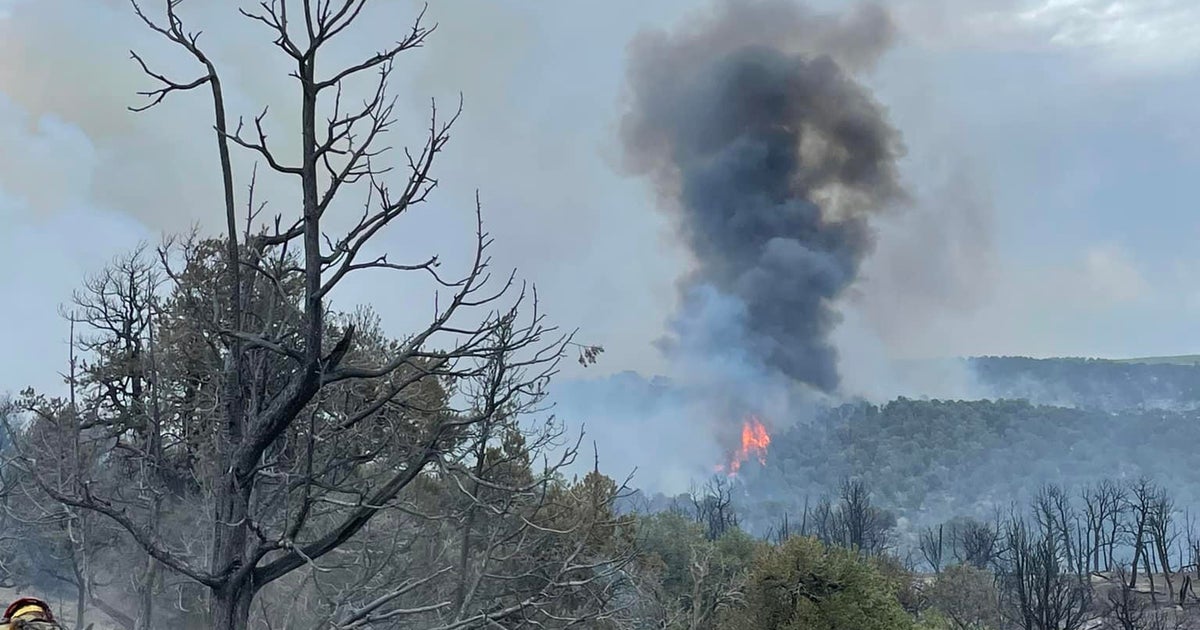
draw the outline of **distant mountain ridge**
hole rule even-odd
[[[1200,354],[1190,354],[1188,355],[1164,356],[1121,359],[1107,359],[1115,362],[1124,363],[1159,364],[1168,364],[1193,366],[1200,365]]]
[[[1117,360],[1081,358],[975,357],[967,360],[974,377],[989,399],[1024,399],[1034,403],[1115,411],[1138,409],[1200,410],[1200,355],[1182,355],[1175,357],[1155,357]]]

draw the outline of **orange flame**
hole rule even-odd
[[[752,415],[743,421],[740,449],[733,453],[728,464],[716,467],[719,472],[726,472],[731,476],[737,474],[743,464],[753,456],[762,464],[766,464],[766,453],[771,440],[770,436],[765,426],[758,417]]]

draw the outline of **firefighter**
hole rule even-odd
[[[9,605],[5,611],[0,630],[62,630],[62,626],[55,621],[49,605],[40,599],[32,598],[20,598]]]

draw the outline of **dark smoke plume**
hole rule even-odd
[[[852,75],[870,67],[892,41],[893,25],[879,6],[864,6],[844,16],[817,15],[800,6],[780,1],[725,1],[710,17],[680,32],[643,34],[633,44],[629,76],[631,103],[621,128],[630,170],[651,177],[675,223],[676,234],[694,257],[695,269],[682,285],[683,299],[673,322],[669,349],[698,351],[707,356],[729,356],[731,351],[792,379],[830,393],[838,387],[837,356],[828,336],[840,319],[832,303],[855,279],[872,242],[869,218],[904,199],[894,165],[902,149],[880,106]]]

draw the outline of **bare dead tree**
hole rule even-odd
[[[956,560],[961,563],[970,565],[980,569],[985,569],[991,567],[999,552],[1000,542],[1002,534],[997,526],[972,518],[954,520],[951,530],[951,535],[954,555]]]
[[[245,630],[257,595],[273,582],[337,556],[380,515],[399,508],[432,469],[452,467],[446,456],[479,438],[472,428],[500,414],[518,414],[535,407],[571,340],[545,324],[535,296],[508,275],[493,279],[487,253],[490,242],[477,209],[474,256],[462,275],[446,277],[437,256],[409,263],[372,253],[377,236],[426,200],[438,183],[431,175],[436,156],[445,148],[457,112],[444,119],[434,106],[421,150],[405,153],[400,174],[388,162],[383,137],[393,127],[395,99],[388,88],[394,59],[424,43],[432,30],[419,19],[393,44],[341,69],[317,70],[324,51],[367,12],[367,0],[273,0],[241,14],[265,28],[298,82],[300,156],[294,163],[274,151],[265,132],[266,110],[246,124],[229,116],[219,68],[177,12],[181,0],[166,0],[157,18],[135,1],[132,8],[145,25],[194,61],[199,75],[180,81],[157,72],[136,52],[132,58],[158,86],[144,92],[150,109],[172,95],[204,88],[210,101],[224,205],[225,233],[221,239],[171,242],[158,253],[171,303],[155,326],[175,351],[171,377],[162,379],[160,409],[149,409],[144,396],[133,396],[136,407],[93,405],[73,420],[101,450],[97,458],[108,462],[120,449],[141,449],[133,458],[158,471],[181,470],[176,496],[202,508],[209,535],[200,541],[159,525],[155,501],[127,501],[81,476],[65,484],[44,472],[30,443],[18,439],[14,460],[45,494],[67,508],[100,517],[122,529],[151,559],[146,568],[162,567],[202,585],[207,591],[209,626],[215,630]],[[425,274],[446,293],[435,298],[427,326],[397,341],[387,340],[360,318],[340,318],[328,310],[328,296],[350,276],[384,272]],[[277,216],[271,225],[261,227],[252,178],[243,213],[230,153],[247,150],[279,177],[294,183],[301,201],[298,216]],[[357,189],[364,208],[356,223],[341,232],[331,232],[330,212]],[[358,104],[350,106],[349,82],[375,75],[374,86]],[[152,437],[155,415],[173,439],[157,445],[129,438],[139,432]],[[90,393],[92,402],[105,400],[99,384]],[[475,611],[487,620],[497,611]]]
[[[1185,615],[1176,614],[1174,611],[1156,606],[1128,585],[1129,572],[1123,565],[1117,567],[1114,573],[1116,584],[1108,592],[1101,613],[1104,624],[1099,627],[1114,630],[1182,630],[1191,626]]]
[[[1170,549],[1175,543],[1177,536],[1173,523],[1175,507],[1165,488],[1157,487],[1150,498],[1146,523],[1146,527],[1155,552],[1157,556],[1157,560],[1167,585],[1168,594],[1175,594],[1170,558]]]
[[[74,621],[81,627],[85,624],[89,602],[97,600],[98,574],[102,554],[114,544],[114,532],[91,512],[57,502],[27,470],[16,470],[8,478],[16,484],[7,488],[8,497],[17,499],[4,504],[8,515],[23,525],[34,538],[26,544],[43,543],[55,562],[37,563],[47,575],[75,589]],[[84,433],[80,420],[85,410],[79,398],[87,370],[78,353],[81,343],[75,320],[71,318],[68,370],[64,375],[68,390],[67,398],[47,398],[27,389],[5,415],[5,421],[15,408],[32,416],[33,422],[18,434],[10,431],[10,437],[20,436],[25,446],[32,446],[41,459],[46,481],[61,490],[82,491],[104,474],[96,446]],[[135,297],[120,295],[121,290],[130,291],[129,285],[137,281],[134,266],[122,266],[115,283],[110,274],[89,280],[89,292],[117,296],[110,305],[115,312],[105,312],[106,323],[123,336],[119,348],[105,348],[127,361],[131,352],[129,312],[142,303]],[[128,388],[110,390],[107,399],[116,400],[127,393]],[[127,285],[121,276],[129,276],[131,282]]]
[[[926,562],[931,568],[935,574],[940,574],[942,566],[944,553],[944,525],[938,525],[936,529],[929,527],[925,528],[920,534],[919,543],[919,549]]]
[[[845,479],[842,483],[840,494],[839,512],[846,545],[854,549],[865,549],[866,540],[871,536],[870,532],[873,528],[873,508],[865,483],[859,480]]]
[[[1118,583],[1118,587],[1110,591],[1107,596],[1107,604],[1104,614],[1108,626],[1122,630],[1140,630],[1144,627],[1143,622],[1149,611],[1149,607],[1145,601],[1141,599],[1127,582],[1129,577],[1128,572],[1124,566],[1118,566],[1115,573]]]
[[[23,474],[9,490],[11,494],[4,508],[11,523],[17,526],[13,531],[24,531],[28,536],[25,545],[39,545],[40,549],[28,551],[33,557],[30,563],[39,573],[53,581],[74,591],[74,618],[85,619],[88,603],[95,591],[96,566],[106,545],[111,544],[112,532],[100,527],[93,515],[68,508],[51,499]],[[66,461],[52,481],[64,485],[80,484],[80,468],[90,468],[88,455],[84,449],[78,449],[70,410],[65,401],[40,399],[35,402],[26,397],[19,406],[24,411],[27,404],[37,404],[36,409],[55,418],[54,422],[44,422],[21,436],[30,444],[34,444],[49,462]]]
[[[1019,517],[1014,516],[1005,528],[1005,555],[999,577],[1006,600],[1009,620],[1024,630],[1074,630],[1083,627],[1091,601],[1091,590],[1086,582],[1063,566],[1063,553],[1061,540],[1051,531],[1045,531],[1040,524],[1033,532]]]
[[[160,380],[156,361],[155,324],[160,315],[159,290],[162,277],[141,246],[129,255],[118,258],[99,273],[92,276],[73,297],[72,324],[84,329],[78,337],[73,336],[73,351],[93,358],[93,362],[80,366],[81,374],[71,379],[73,392],[84,386],[97,393],[88,401],[87,419],[101,416],[114,420],[103,432],[90,431],[86,421],[71,428],[90,440],[111,440],[115,452],[105,462],[118,469],[121,482],[109,488],[107,494],[125,504],[133,504],[148,515],[147,527],[152,535],[158,534],[164,492],[159,468],[152,463],[161,461],[163,426],[158,384]],[[105,600],[99,592],[88,593],[90,601],[133,630],[154,629],[154,589],[159,578],[157,561],[140,549],[128,549],[131,555],[144,557],[142,568],[129,567],[137,602],[136,611],[127,614]],[[73,393],[71,404],[78,412],[79,398]]]
[[[811,523],[813,533],[823,544],[857,550],[867,555],[881,555],[891,547],[896,520],[893,514],[875,505],[872,501],[870,491],[864,481],[846,478],[841,484],[836,503],[828,497],[823,497],[809,513],[805,524]]]
[[[1075,552],[1074,529],[1075,515],[1070,496],[1061,486],[1049,484],[1040,489],[1033,502],[1033,515],[1035,522],[1044,534],[1057,537],[1063,551],[1063,559],[1071,570],[1081,575],[1086,569],[1077,565],[1078,556]]]
[[[827,545],[840,544],[841,536],[840,527],[837,516],[831,500],[827,497],[822,497],[812,509],[810,520],[812,524],[813,534],[816,538]]]
[[[28,556],[24,551],[28,548],[29,539],[20,520],[10,513],[14,506],[10,502],[14,495],[13,480],[0,469],[0,533],[0,561],[0,588],[21,589],[27,586],[30,570]],[[11,414],[9,401],[0,398],[0,414]]]
[[[779,519],[776,524],[771,526],[764,535],[764,539],[768,540],[776,544],[781,544],[791,538],[796,533],[793,529],[789,514],[785,512]]]
[[[896,522],[893,515],[873,504],[867,484],[859,480],[845,479],[841,486],[838,513],[843,535],[843,543],[846,547],[874,555],[882,554],[891,544],[891,534]]]
[[[1129,577],[1129,588],[1136,587],[1139,561],[1145,564],[1147,577],[1151,582],[1151,588],[1153,592],[1153,574],[1149,567],[1149,559],[1146,547],[1149,523],[1153,504],[1158,490],[1148,478],[1143,477],[1135,482],[1130,488],[1126,501],[1126,505],[1131,515],[1130,531],[1132,540],[1134,554]]]
[[[159,318],[158,273],[141,247],[88,278],[65,314],[70,323],[71,333],[67,399],[50,399],[27,390],[15,404],[31,420],[18,434],[28,456],[8,468],[23,484],[22,494],[34,500],[25,502],[22,512],[28,515],[30,504],[45,506],[47,517],[60,512],[74,522],[75,552],[67,557],[79,595],[74,616],[82,623],[88,606],[99,608],[125,629],[140,630],[156,627],[153,615],[157,584],[161,581],[157,561],[111,529],[120,526],[96,512],[57,501],[41,486],[48,482],[61,490],[66,480],[76,480],[69,489],[78,494],[102,494],[113,507],[147,515],[147,530],[157,536],[163,497],[166,493],[161,456],[164,435],[158,384],[161,376],[156,363],[155,323]],[[126,601],[137,601],[129,610]]]
[[[715,540],[738,526],[738,516],[733,501],[733,484],[728,478],[720,475],[714,475],[700,488],[693,487],[689,494],[690,505],[688,512],[691,519],[705,527],[706,537],[710,540]]]
[[[1084,509],[1087,537],[1088,552],[1092,571],[1112,570],[1113,564],[1113,552],[1116,545],[1116,538],[1120,529],[1119,523],[1125,510],[1124,490],[1119,484],[1106,479],[1084,488],[1081,493]]]
[[[613,514],[610,506],[622,489],[594,471],[581,481],[566,488],[555,481],[558,463],[537,475],[529,469],[517,439],[515,451],[494,449],[478,478],[473,471],[448,484],[428,486],[432,493],[406,505],[402,511],[390,513],[354,546],[363,546],[340,562],[325,562],[301,573],[299,582],[279,586],[291,593],[303,593],[310,611],[306,627],[316,630],[327,628],[480,628],[525,624],[541,627],[564,627],[594,622],[617,611],[603,609],[615,598],[622,572],[632,557],[632,549],[620,539],[627,522]],[[281,597],[268,617],[283,618],[296,600]],[[462,525],[475,510],[483,512],[467,529]]]
[[[1188,594],[1194,594],[1192,590],[1193,578],[1191,571],[1200,571],[1200,539],[1197,535],[1196,522],[1189,510],[1184,510],[1184,527],[1183,534],[1185,539],[1183,543],[1184,548],[1181,552],[1186,554],[1187,561],[1186,565],[1182,559],[1180,569],[1183,574],[1183,583],[1180,589],[1179,599],[1180,605],[1185,604]]]

